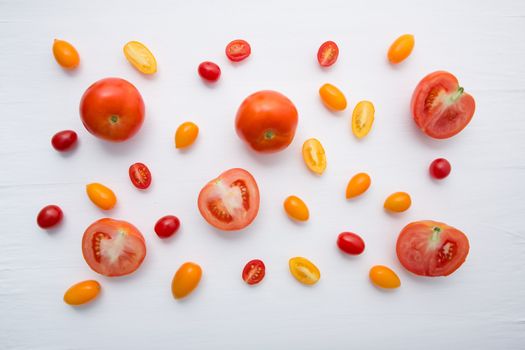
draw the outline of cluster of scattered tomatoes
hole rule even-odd
[[[130,138],[138,132],[144,120],[145,106],[139,91],[128,81],[117,78],[107,78],[96,82],[87,89],[80,102],[80,114],[83,124],[90,133],[106,141],[121,142]],[[396,246],[396,252],[401,263],[408,271],[421,276],[445,276],[451,274],[465,261],[469,248],[468,238],[460,231],[443,223],[428,220],[409,223],[400,233]],[[469,123],[474,113],[474,99],[461,88],[453,75],[446,72],[435,72],[426,76],[417,86],[412,97],[412,112],[414,120],[420,129],[430,137],[442,139],[456,135]],[[239,107],[235,121],[236,134],[255,152],[271,153],[285,150],[293,140],[298,122],[298,112],[293,103],[281,93],[267,90],[254,93],[246,98]],[[260,197],[256,180],[247,170],[237,168],[225,171],[202,188],[198,200],[198,209],[205,220],[220,231],[240,230],[251,224],[258,214]],[[129,274],[138,269],[146,255],[146,244],[143,236],[136,227],[126,221],[104,218],[94,222],[85,230],[82,241],[82,253],[88,265],[96,272],[106,276],[120,276]],[[184,298],[196,288],[202,276],[202,269],[197,263],[187,262],[178,269],[172,280],[172,293],[175,298]],[[132,40],[124,46],[124,55],[133,66],[144,74],[154,74],[157,70],[156,58],[144,44]],[[375,108],[371,101],[360,101],[353,110],[350,125],[355,138],[364,138],[373,127]],[[321,176],[326,168],[326,155],[320,140],[313,138],[304,141],[302,155],[307,168]],[[74,284],[64,295],[65,302],[71,305],[79,305],[90,301],[98,295],[101,285],[96,281],[90,280]],[[314,263],[303,257],[294,257],[289,260],[290,271],[299,282],[310,285],[317,283],[321,273]],[[98,182],[86,185],[87,197],[103,211],[115,207],[118,198],[111,189]],[[75,69],[81,60],[73,45],[61,40],[54,40],[53,51],[56,61],[66,69]],[[344,93],[332,84],[323,84],[319,91],[321,100],[329,110],[345,111],[347,103]],[[386,266],[377,265],[370,269],[369,276],[374,285],[383,288],[398,288],[401,282],[396,273]],[[400,37],[390,46],[387,56],[391,64],[398,64],[409,56],[414,46],[414,36],[406,34]],[[343,231],[337,238],[337,245],[345,254],[358,255],[365,250],[365,242],[358,234]],[[310,215],[307,204],[297,196],[291,195],[284,200],[284,210],[292,220],[307,221]],[[175,134],[175,147],[180,148],[190,147],[198,136],[199,127],[191,122],[185,122],[178,127]],[[129,167],[129,178],[137,189],[148,189],[152,180],[151,172],[144,163],[135,163]],[[349,180],[346,190],[346,198],[350,200],[365,193],[371,185],[371,177],[365,173],[358,173]],[[248,262],[242,272],[242,278],[250,285],[259,283],[265,277],[265,264],[260,260],[256,259]],[[53,227],[59,223],[64,215],[57,205],[48,205],[41,210],[37,218],[38,225],[43,228]],[[408,211],[412,202],[407,192],[395,192],[385,199],[384,208],[392,212]],[[250,57],[251,47],[245,40],[234,40],[226,46],[226,55],[231,61],[238,62]],[[154,230],[161,239],[177,233],[181,223],[176,216],[168,215],[157,220]],[[340,51],[336,43],[329,41],[320,46],[317,57],[321,66],[328,67],[336,63]],[[57,151],[64,152],[73,148],[78,138],[75,131],[65,130],[53,135],[52,144]],[[198,73],[205,81],[213,83],[221,77],[221,70],[217,64],[207,61],[198,65]],[[440,158],[431,163],[429,170],[432,177],[442,179],[449,175],[451,167],[447,160]]]

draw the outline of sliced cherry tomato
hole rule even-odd
[[[307,221],[309,218],[309,211],[307,205],[298,197],[293,195],[286,198],[284,202],[284,209],[288,216],[293,219],[299,221]]]
[[[409,194],[405,192],[396,192],[387,197],[384,203],[384,208],[390,211],[395,212],[403,212],[409,209],[411,205],[411,198]]]
[[[401,62],[407,58],[411,53],[413,49],[415,41],[413,35],[409,34],[404,34],[396,39],[389,48],[387,56],[389,60],[392,64],[397,64]]]
[[[449,162],[445,159],[443,158],[437,158],[430,164],[429,171],[431,176],[436,179],[443,179],[447,177],[450,173],[451,171],[451,166]]]
[[[401,283],[400,279],[394,271],[386,266],[380,265],[376,265],[371,268],[369,273],[369,277],[373,284],[381,288],[388,289],[394,289],[400,287]]]
[[[184,122],[177,128],[175,136],[175,142],[176,148],[183,148],[191,146],[194,143],[198,136],[199,130],[198,126],[192,122]]]
[[[325,151],[321,143],[316,138],[311,138],[304,142],[302,150],[303,159],[308,168],[313,172],[320,175],[325,171],[327,163],[326,158]]]
[[[68,151],[76,144],[78,137],[76,132],[71,130],[64,130],[57,133],[53,136],[51,141],[53,148],[60,152]]]
[[[346,198],[349,199],[354,198],[362,194],[367,191],[371,184],[371,179],[369,175],[365,173],[358,173],[352,177],[348,183],[346,190]]]
[[[55,39],[53,45],[53,54],[57,63],[61,66],[66,69],[74,69],[79,66],[80,59],[79,55],[75,47],[68,42],[63,40]]]
[[[221,70],[219,66],[213,62],[207,61],[201,63],[198,67],[198,72],[202,79],[203,79],[210,82],[214,82],[218,80],[221,74]]]
[[[464,263],[469,252],[469,242],[467,236],[459,230],[446,224],[434,221],[427,220],[423,221],[412,222],[403,228],[398,237],[396,247],[397,256],[402,265],[409,271],[417,275],[424,276],[447,276],[451,274],[459,268]]]
[[[180,226],[180,220],[175,216],[171,215],[167,215],[159,219],[156,223],[154,229],[157,235],[161,238],[167,238],[171,236],[177,232]]]
[[[231,61],[236,62],[241,61],[247,58],[251,53],[251,48],[248,42],[242,39],[238,39],[230,42],[226,47],[225,51],[227,56]]]
[[[340,250],[348,254],[353,255],[358,255],[363,252],[365,248],[365,244],[362,238],[358,235],[354,233],[350,232],[344,232],[338,235],[337,244]]]
[[[242,273],[242,277],[245,282],[250,285],[259,284],[257,283],[261,282],[265,275],[265,264],[260,259],[255,259],[248,262],[245,266]]]
[[[295,279],[299,281],[300,283],[308,285],[312,285],[318,282],[321,276],[319,270],[312,262],[307,259],[303,257],[294,257],[289,260],[289,265],[290,271]]]
[[[347,106],[347,101],[343,93],[338,88],[331,84],[325,84],[320,88],[319,92],[321,99],[325,106],[331,110],[336,111],[343,111]]]
[[[258,214],[260,198],[259,197],[259,190],[256,181],[248,171],[238,168],[225,171],[215,179],[211,180],[199,193],[198,204],[199,210],[204,219],[211,225],[219,229],[227,231],[242,229],[251,224]]]
[[[86,191],[88,196],[93,203],[100,208],[104,210],[108,210],[112,209],[115,205],[117,201],[116,195],[114,193],[111,189],[99,183],[91,183],[86,186]]]
[[[85,260],[92,270],[98,273],[109,277],[126,275],[131,273],[138,269],[142,263],[146,255],[146,247],[144,238],[138,229],[128,222],[107,218],[103,218],[91,224],[84,233],[82,241],[82,252]]]
[[[144,74],[152,74],[156,73],[157,69],[157,64],[156,60],[154,56],[148,48],[143,44],[139,42],[135,41],[130,41],[123,47],[124,54],[127,60],[139,71]]]
[[[201,279],[202,275],[202,271],[201,267],[197,264],[192,262],[187,262],[182,264],[175,274],[172,281],[172,293],[175,299],[180,299],[185,297],[189,295],[198,285]]]
[[[150,186],[152,179],[151,172],[145,164],[141,163],[135,163],[130,166],[129,171],[129,176],[133,185],[139,189],[146,189]]]
[[[99,295],[101,288],[100,283],[94,280],[86,280],[73,285],[66,291],[63,298],[65,303],[74,306],[86,304],[94,299]]]
[[[418,127],[428,136],[438,139],[442,139],[449,138],[457,134],[465,128],[471,120],[474,114],[475,108],[475,102],[473,97],[467,93],[459,85],[457,78],[450,73],[443,71],[438,71],[428,75],[419,82],[412,96],[411,107],[414,120]]]
[[[317,57],[318,61],[321,66],[326,67],[333,65],[337,60],[339,52],[339,49],[336,43],[332,41],[325,41],[320,47],[318,51]]]
[[[353,133],[356,137],[360,139],[366,136],[370,131],[372,127],[374,120],[375,109],[373,103],[369,101],[360,101],[356,106],[353,111],[351,124]]]
[[[43,207],[38,214],[37,218],[37,222],[38,226],[44,229],[50,228],[60,223],[63,218],[63,213],[61,209],[56,205],[48,205]]]

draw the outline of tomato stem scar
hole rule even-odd
[[[265,130],[264,136],[265,140],[272,140],[275,136],[275,132],[272,130],[267,130],[266,132]]]
[[[119,117],[116,115],[111,115],[110,118],[111,123],[115,124],[116,123],[118,122]]]
[[[463,87],[459,87],[457,91],[451,96],[451,101],[454,102],[460,98],[464,91],[464,89]]]

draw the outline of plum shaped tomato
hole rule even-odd
[[[143,123],[145,111],[144,102],[139,92],[134,85],[123,79],[117,78],[107,78],[98,81],[91,85],[85,92],[82,97],[80,104],[80,114],[83,124],[90,133],[106,141],[121,142],[130,138],[138,132]]]
[[[144,237],[136,227],[126,221],[122,221],[109,218],[103,218],[91,224],[84,233],[82,241],[82,252],[85,260],[92,270],[98,273],[109,277],[126,275],[131,273],[138,269],[142,263],[146,255],[146,247]]]
[[[152,179],[151,172],[145,164],[141,163],[135,163],[130,166],[128,173],[132,183],[136,188],[141,189],[146,189],[150,186]]]
[[[74,306],[82,305],[87,303],[91,301],[97,297],[101,289],[100,283],[94,280],[86,280],[73,285],[66,291],[63,298],[65,303]]]
[[[203,79],[209,82],[216,82],[219,78],[221,74],[221,70],[220,68],[216,63],[208,61],[206,61],[201,63],[198,67],[198,73],[202,79]]]
[[[227,46],[225,51],[227,56],[230,61],[234,62],[238,62],[243,60],[250,56],[251,52],[251,48],[248,42],[242,39],[238,39],[230,42]]]
[[[172,215],[166,215],[159,219],[154,226],[154,230],[158,236],[158,237],[163,239],[170,237],[177,232],[180,227],[180,220],[176,216]]]
[[[252,285],[257,284],[262,281],[265,275],[265,264],[260,259],[255,259],[248,262],[245,266],[242,272],[242,278],[247,284]]]
[[[307,259],[303,257],[294,257],[289,260],[289,267],[290,271],[295,279],[301,283],[307,285],[311,285],[316,284],[319,280],[321,276],[319,269],[312,262]]]
[[[413,49],[415,43],[414,36],[410,34],[404,34],[396,39],[392,44],[389,49],[387,55],[388,60],[393,64],[397,64],[401,62],[407,58],[411,53]]]
[[[346,198],[349,199],[354,198],[362,194],[367,191],[371,184],[371,180],[370,176],[366,173],[358,173],[351,178],[347,185],[346,192]]]
[[[329,83],[322,85],[319,91],[320,96],[322,101],[327,108],[333,111],[343,111],[347,106],[347,101],[345,96],[342,91],[335,86]]]
[[[298,113],[296,108],[292,102],[285,96],[278,92],[266,90],[257,92],[247,97],[240,106],[237,112],[235,123],[236,131],[239,137],[243,140],[254,150],[258,152],[269,153],[280,151],[286,148],[292,141],[294,137],[298,121]]]
[[[78,53],[74,46],[68,42],[63,40],[55,39],[53,45],[53,54],[58,64],[62,67],[66,69],[74,69],[78,66],[80,62],[80,58]]]
[[[190,146],[194,143],[198,136],[199,130],[198,126],[194,123],[189,121],[181,124],[177,129],[175,135],[175,145],[177,149],[185,148]]]
[[[60,152],[68,151],[73,148],[77,141],[78,137],[77,133],[72,130],[64,130],[55,134],[52,138],[51,142],[54,149]]]
[[[358,255],[363,252],[365,248],[365,244],[362,238],[358,235],[354,233],[350,232],[344,232],[338,235],[337,244],[339,249],[345,253],[352,255]]]
[[[432,177],[439,180],[446,178],[450,173],[451,171],[451,166],[447,159],[442,158],[438,158],[433,161],[432,162],[429,167],[429,172]]]
[[[201,267],[197,264],[192,262],[187,262],[182,264],[175,274],[172,281],[172,293],[175,299],[180,299],[185,297],[189,295],[198,285],[201,279],[202,275],[202,271]]]
[[[252,175],[246,170],[238,168],[234,168],[224,172],[217,177],[206,184],[199,193],[198,202],[198,207],[201,214],[206,221],[211,225],[221,230],[229,231],[242,229],[249,225],[256,217],[258,213],[260,200],[258,187],[256,182]]]
[[[428,75],[421,80],[413,93],[411,103],[411,109],[414,121],[421,130],[428,136],[438,139],[444,139],[449,138],[457,134],[465,128],[471,120],[474,114],[475,108],[475,102],[473,97],[467,93],[459,85],[457,78],[450,73],[443,71],[437,71]]]
[[[387,197],[384,203],[384,208],[389,211],[394,212],[403,212],[409,209],[412,203],[411,198],[409,194],[405,192],[395,192]]]
[[[403,228],[398,237],[396,247],[397,256],[402,265],[409,271],[417,275],[424,276],[446,276],[451,274],[459,268],[465,261],[469,251],[469,241],[465,234],[459,230],[446,224],[439,222],[427,220],[423,221],[412,222]]]
[[[48,205],[41,209],[37,216],[37,222],[38,226],[44,229],[50,228],[58,224],[63,218],[63,213],[60,207],[56,205]]]
[[[314,138],[311,138],[304,142],[302,150],[303,159],[307,167],[313,172],[320,175],[325,171],[327,164],[326,156],[325,151],[320,141]]]
[[[157,69],[157,64],[156,60],[154,56],[148,48],[143,44],[139,42],[135,41],[129,41],[123,48],[124,54],[127,60],[139,71],[144,74],[152,74],[156,73]]]
[[[283,204],[285,211],[289,217],[297,221],[307,221],[309,218],[309,210],[307,206],[303,200],[296,196],[293,195],[286,198]]]
[[[332,41],[325,41],[320,47],[318,51],[317,57],[319,64],[323,67],[327,67],[333,65],[337,60],[339,52],[339,49],[336,43]]]
[[[97,206],[103,210],[109,210],[113,208],[116,204],[117,198],[113,191],[109,188],[102,184],[98,183],[91,183],[86,186],[86,192],[90,200]]]
[[[397,274],[393,270],[386,266],[380,265],[375,265],[370,269],[369,273],[369,277],[373,284],[380,288],[389,289],[394,289],[400,287],[401,282]]]

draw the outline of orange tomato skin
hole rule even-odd
[[[321,143],[316,138],[311,138],[304,142],[302,150],[303,159],[308,168],[313,172],[320,175],[325,171],[327,163],[325,151]]]
[[[175,144],[177,149],[188,147],[192,145],[198,137],[199,129],[195,123],[191,122],[184,122],[177,128],[175,136]]]
[[[62,67],[66,69],[74,69],[78,66],[80,62],[80,58],[78,53],[74,46],[69,43],[69,42],[57,39],[55,39],[53,45],[53,54],[58,64]]]
[[[298,197],[293,195],[286,198],[284,202],[284,208],[289,217],[298,221],[307,221],[309,218],[309,212],[308,208],[304,202]]]
[[[86,186],[86,191],[88,196],[93,203],[100,208],[104,210],[108,210],[112,209],[115,205],[117,201],[116,195],[114,193],[111,189],[99,183],[91,183]]]
[[[185,297],[189,295],[198,285],[202,276],[202,271],[201,267],[197,264],[192,262],[186,262],[178,269],[173,278],[171,287],[172,289],[172,293],[175,299],[180,299]]]
[[[411,53],[414,47],[415,41],[413,35],[409,34],[404,34],[396,39],[392,44],[389,49],[387,55],[389,61],[393,64],[397,64],[401,62],[407,58]]]
[[[387,197],[384,204],[384,208],[390,211],[395,212],[403,212],[409,209],[411,205],[411,198],[409,194],[405,192],[396,192]]]
[[[358,173],[352,177],[348,183],[346,190],[346,198],[349,199],[354,198],[362,194],[367,191],[371,184],[371,179],[369,175],[365,173]]]
[[[97,281],[93,280],[86,280],[73,285],[66,291],[63,298],[65,303],[74,306],[85,304],[91,301],[97,297],[101,289],[101,285]]]
[[[387,267],[382,265],[376,265],[371,268],[369,272],[369,277],[373,284],[381,288],[390,289],[394,289],[400,287],[401,283],[400,279],[394,271]]]
[[[347,106],[347,101],[344,95],[338,88],[331,84],[324,84],[319,90],[320,97],[325,106],[331,110],[336,111],[343,111]]]

